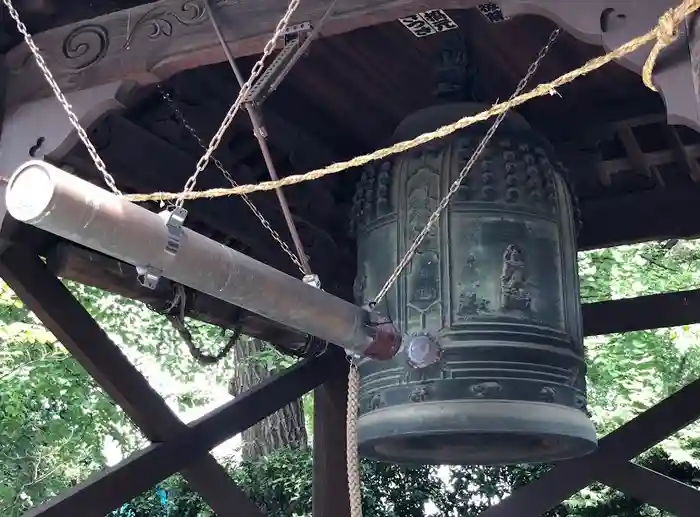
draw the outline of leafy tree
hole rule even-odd
[[[661,329],[589,338],[586,343],[589,383],[589,407],[600,434],[606,434],[700,376],[700,326],[693,325],[679,328]],[[662,243],[648,243],[582,253],[579,260],[583,296],[588,301],[615,299],[696,288],[700,283],[700,241],[675,241]],[[660,449],[673,460],[700,466],[700,450],[697,446],[700,435],[700,427],[696,422],[662,443]]]
[[[312,454],[309,448],[282,448],[260,459],[243,461],[238,464],[229,465],[234,480],[242,487],[253,502],[257,504],[267,517],[297,517],[310,515],[312,510]],[[408,468],[390,464],[363,461],[361,467],[363,479],[362,496],[365,517],[423,517],[427,502],[442,504],[444,486],[432,467],[420,467]],[[174,476],[116,512],[110,517],[165,517],[175,515],[179,517],[205,517],[211,515],[211,511],[198,495],[192,492],[180,476]],[[161,497],[163,492],[167,494],[166,498]]]
[[[261,458],[283,448],[299,448],[308,446],[303,403],[300,399],[291,403],[242,433],[243,444],[241,453],[244,460],[253,460]],[[292,361],[258,339],[252,338],[241,338],[232,351],[235,365],[229,387],[229,393],[235,397],[257,385],[277,371],[290,365]]]
[[[20,515],[35,503],[42,502],[83,479],[90,473],[106,465],[103,451],[105,437],[112,437],[126,450],[132,449],[135,443],[135,434],[124,414],[111,400],[102,393],[88,374],[55,339],[23,306],[3,283],[0,292],[0,320],[4,323],[0,328],[0,515],[11,517]]]
[[[127,454],[143,442],[120,410],[101,393],[84,371],[4,286],[0,292],[0,494],[0,514],[14,517],[106,465],[104,441],[113,439]],[[700,349],[697,326],[588,338],[589,405],[600,434],[607,433],[700,375]],[[69,286],[131,359],[147,375],[160,370],[179,383],[177,391],[165,385],[158,388],[175,407],[197,407],[211,401],[210,387],[226,387],[236,367],[261,377],[291,361],[254,340],[242,342],[250,349],[223,359],[218,365],[204,368],[188,355],[181,337],[164,318],[137,303],[81,286]],[[548,469],[546,465],[507,468],[463,467],[444,468],[420,467],[408,468],[362,461],[363,503],[366,517],[423,516],[427,510],[440,517],[473,516]],[[583,298],[588,302],[693,288],[700,284],[700,243],[671,241],[581,253],[580,264]],[[251,451],[243,461],[230,461],[231,474],[268,515],[283,517],[307,516],[311,511],[311,455],[303,440],[272,439],[272,447]],[[207,517],[212,512],[179,476],[174,476],[114,513],[111,517]],[[669,476],[694,485],[700,477],[700,430],[693,424],[637,460]],[[599,485],[593,485],[550,513],[552,517],[662,517],[656,509]],[[216,328],[188,322],[194,341],[209,353],[215,353],[226,340]],[[310,398],[304,399],[304,411],[308,427]]]

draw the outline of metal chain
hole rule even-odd
[[[219,145],[226,131],[232,122],[253,83],[262,71],[265,61],[274,50],[280,37],[286,30],[292,16],[299,4],[300,0],[291,0],[286,12],[275,28],[274,34],[264,47],[262,55],[255,64],[248,80],[241,89],[236,100],[230,108],[204,154],[197,163],[196,170],[186,183],[182,192],[174,204],[178,208],[182,208],[186,195],[192,191],[196,185],[197,177],[208,165],[213,153]],[[115,180],[109,173],[104,162],[91,142],[86,132],[48,67],[41,53],[20,17],[11,0],[2,0],[32,53],[37,64],[63,108],[80,139],[86,147],[96,167],[101,172],[107,186],[116,194],[122,196],[121,192],[116,186]]]
[[[460,187],[463,181],[510,110],[506,110],[498,116],[479,144],[469,160],[461,172],[428,220],[425,226],[415,239],[393,272],[387,280],[375,298],[372,304],[376,304],[383,299],[412,259],[421,244],[441,215],[453,196]],[[522,92],[544,58],[548,53],[560,33],[560,29],[556,28],[551,34],[547,42],[540,51],[537,57],[528,69],[526,74],[518,84],[510,99],[514,98]]]
[[[254,65],[249,78],[241,87],[238,95],[235,101],[230,108],[217,131],[210,141],[209,145],[204,154],[197,163],[195,171],[185,184],[182,192],[177,199],[175,205],[179,208],[183,207],[186,196],[194,190],[198,176],[207,166],[211,158],[213,153],[218,147],[225,133],[229,127],[253,84],[262,71],[265,61],[275,48],[278,40],[288,27],[291,17],[298,6],[300,0],[291,0],[285,14],[276,27],[272,37],[265,46],[261,57]]]
[[[283,240],[279,234],[271,225],[260,211],[249,198],[245,193],[242,197],[245,203],[259,220],[265,229],[267,229],[273,238],[294,263],[302,274],[305,274],[304,268],[295,254]],[[159,86],[158,88],[163,98],[168,104],[182,125],[186,128],[202,149],[206,150],[206,146],[196,131],[187,120],[168,92],[164,90]],[[227,181],[234,187],[238,185],[220,161],[214,156],[210,159],[220,171]]]
[[[43,74],[50,86],[55,96],[62,106],[66,113],[72,126],[73,126],[82,142],[85,146],[99,172],[101,173],[107,186],[117,195],[122,196],[121,192],[117,187],[114,177],[108,173],[105,163],[104,163],[73,110],[71,105],[63,93],[48,67],[39,49],[35,43],[26,26],[21,19],[11,0],[2,0],[8,10],[10,15],[15,22],[17,29],[23,37],[33,56],[37,65]]]
[[[174,296],[163,311],[155,311],[164,315],[173,326],[187,346],[192,357],[199,363],[203,365],[213,365],[221,361],[232,349],[237,344],[242,332],[242,326],[239,322],[234,329],[225,346],[215,355],[210,355],[204,352],[195,343],[191,332],[187,327],[185,322],[187,302],[187,293],[183,284],[173,284],[174,292]],[[226,331],[222,328],[222,337]]]

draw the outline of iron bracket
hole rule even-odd
[[[144,267],[137,268],[138,280],[142,286],[152,290],[156,288],[165,268],[173,261],[179,250],[183,234],[183,230],[184,222],[187,216],[187,210],[181,207],[175,207],[171,212],[167,210],[158,214],[164,219],[167,230],[167,239],[163,255],[163,259],[160,265],[156,265],[150,264]]]
[[[308,274],[303,277],[303,282],[308,285],[315,288],[320,289],[321,287],[321,282],[319,276],[316,274]]]
[[[248,93],[244,102],[257,105],[261,105],[269,96],[282,82],[307,46],[305,42],[313,28],[310,22],[302,22],[304,23],[289,26],[284,33],[284,45],[272,62],[253,85]]]

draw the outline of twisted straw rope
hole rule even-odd
[[[351,360],[348,377],[347,403],[346,424],[346,450],[348,487],[350,511],[350,517],[362,517],[361,481],[360,468],[358,449],[358,432],[357,427],[358,423],[359,403],[359,388],[360,380],[358,368],[353,359]]]
[[[328,175],[334,174],[403,152],[439,138],[445,137],[459,130],[498,115],[535,98],[547,95],[558,88],[607,64],[631,53],[649,43],[655,41],[642,71],[643,82],[649,89],[657,91],[652,82],[652,73],[658,57],[662,50],[677,40],[679,27],[686,17],[700,9],[700,0],[684,0],[680,5],[669,10],[660,17],[657,25],[647,33],[631,40],[605,55],[591,59],[578,69],[569,72],[550,82],[541,84],[528,92],[501,103],[494,104],[491,108],[480,113],[462,118],[455,122],[419,136],[367,154],[358,156],[350,160],[336,163],[303,174],[291,175],[275,181],[267,181],[256,184],[241,185],[233,188],[218,188],[189,192],[185,198],[189,199],[213,198],[246,194],[259,191],[265,191],[322,178]],[[130,201],[161,201],[177,199],[182,193],[155,192],[150,194],[135,194],[126,196]]]

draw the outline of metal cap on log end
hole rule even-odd
[[[8,209],[13,217],[18,220],[30,224],[34,221],[40,219],[45,210],[51,206],[54,194],[54,183],[45,169],[35,164],[29,164],[21,175],[13,175],[8,183],[6,201]],[[17,191],[23,194],[18,196]],[[31,195],[23,195],[28,192]]]

